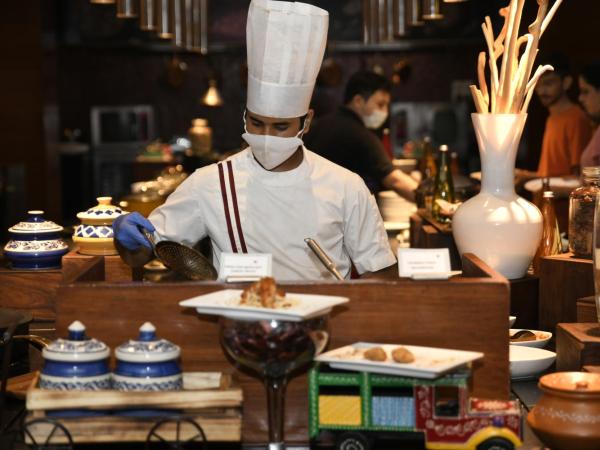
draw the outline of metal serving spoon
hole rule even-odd
[[[217,280],[218,273],[210,261],[203,255],[194,249],[173,241],[164,240],[156,243],[152,234],[146,230],[142,229],[143,233],[152,246],[155,256],[169,268],[191,280]]]

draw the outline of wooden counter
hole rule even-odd
[[[451,266],[452,270],[461,270],[461,258],[453,238],[451,225],[446,224],[442,224],[436,221],[424,210],[420,210],[410,217],[410,248],[448,248],[450,254]]]
[[[410,248],[449,248],[452,270],[461,270],[461,258],[454,241],[450,224],[442,224],[433,219],[425,210],[421,209],[410,217]],[[539,324],[538,319],[539,281],[537,276],[526,275],[521,279],[509,280],[510,288],[510,314],[517,317],[514,327],[519,328],[538,329]]]
[[[555,332],[556,325],[561,322],[577,322],[577,300],[583,297],[594,295],[593,264],[592,260],[575,258],[569,253],[542,258],[540,262],[540,286],[539,315],[540,329]]]
[[[331,348],[362,341],[434,346],[484,352],[485,357],[475,365],[473,374],[474,396],[507,399],[509,395],[509,370],[507,336],[507,323],[509,312],[509,289],[507,281],[472,255],[466,255],[463,264],[464,277],[456,277],[448,281],[418,282],[405,279],[394,281],[363,280],[348,282],[324,282],[283,284],[288,292],[342,295],[350,298],[350,304],[335,310],[330,320]],[[244,391],[243,441],[251,443],[265,442],[267,427],[266,402],[263,386],[259,380],[233,368],[224,355],[219,343],[218,319],[207,316],[200,316],[193,310],[180,308],[177,302],[197,295],[235,286],[216,283],[197,283],[193,282],[161,284],[139,283],[112,283],[87,281],[60,286],[57,297],[57,333],[62,336],[73,319],[85,322],[89,335],[103,340],[112,348],[135,336],[140,325],[146,321],[154,322],[159,335],[182,346],[182,361],[185,370],[200,370],[234,372]],[[301,375],[290,382],[287,395],[286,438],[288,442],[305,443],[308,439],[308,398],[306,375]],[[83,275],[89,280],[97,269],[91,268]]]
[[[117,256],[95,256],[81,255],[74,249],[62,257],[62,269],[44,270],[16,270],[8,267],[8,261],[0,259],[0,306],[10,308],[31,312],[34,322],[41,321],[55,321],[55,302],[56,292],[59,286],[64,283],[69,283],[76,279],[81,280],[84,272],[93,278],[105,281],[131,281],[133,277],[133,271]],[[93,274],[87,271],[93,267]]]

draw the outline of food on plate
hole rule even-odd
[[[511,334],[513,330],[512,329],[509,333],[510,342],[523,342],[540,340],[549,339],[549,333],[540,332],[529,330],[520,330],[515,332]]]
[[[275,280],[271,277],[264,277],[257,282],[244,289],[241,295],[240,304],[246,306],[279,309],[289,308],[293,305],[293,301],[286,298],[285,292],[277,287]]]
[[[387,360],[387,355],[385,351],[382,347],[372,347],[364,352],[364,358],[369,360],[374,361],[382,362]]]
[[[411,351],[404,347],[398,347],[392,351],[392,358],[395,362],[400,363],[410,363],[415,361],[415,357]]]

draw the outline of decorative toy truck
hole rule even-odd
[[[433,380],[374,374],[365,372],[335,371],[324,364],[316,364],[309,374],[309,409],[310,413],[309,430],[311,440],[317,440],[322,433],[334,434],[336,438],[336,448],[340,450],[368,450],[380,439],[399,437],[398,433],[419,433],[424,437],[426,449],[497,450],[513,450],[521,445],[522,420],[518,404],[514,401],[484,400],[469,397],[468,380],[471,373],[467,370],[461,370]]]

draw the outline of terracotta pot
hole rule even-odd
[[[598,450],[600,446],[600,374],[579,372],[560,372],[547,375],[540,379],[539,386],[543,393],[541,399],[529,414],[527,420],[529,425],[544,444],[555,450]]]

